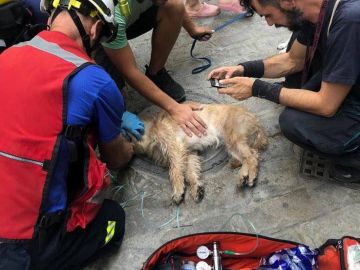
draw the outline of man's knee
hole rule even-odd
[[[297,124],[299,120],[299,112],[293,109],[287,108],[285,108],[283,112],[280,114],[279,119],[279,124],[281,132],[283,133],[285,137],[290,138],[296,137],[297,131]]]

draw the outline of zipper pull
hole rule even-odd
[[[346,270],[345,261],[344,251],[343,246],[343,239],[339,239],[337,243],[337,249],[339,253],[340,263],[340,269],[342,270]]]

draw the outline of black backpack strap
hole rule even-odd
[[[84,139],[85,138],[87,134],[88,128],[87,126],[82,126],[64,125],[62,133],[67,140],[69,149],[70,157],[70,162],[75,162],[77,161],[79,156],[78,153],[78,148],[76,142],[76,141],[80,141]]]
[[[67,139],[72,140],[84,139],[86,135],[88,128],[87,126],[78,126],[68,125],[64,125],[63,130],[63,134]]]

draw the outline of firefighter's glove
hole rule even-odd
[[[134,114],[127,111],[126,110],[123,114],[122,119],[122,123],[121,132],[125,138],[129,141],[131,141],[131,137],[130,134],[132,135],[139,141],[144,133],[144,124],[140,118],[139,118]]]

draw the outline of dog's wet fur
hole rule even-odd
[[[225,145],[228,153],[231,158],[231,164],[233,168],[239,168],[239,180],[237,184],[239,188],[246,186],[252,187],[255,183],[258,170],[258,166],[259,150],[265,149],[267,142],[267,138],[263,129],[254,115],[242,107],[233,105],[211,104],[203,104],[203,110],[196,111],[207,125],[207,130],[206,135],[200,138],[194,135],[190,138],[185,134],[177,123],[165,111],[161,111],[155,115],[151,116],[140,116],[145,125],[145,132],[140,142],[134,141],[134,145],[135,153],[145,155],[152,159],[157,164],[164,167],[169,167],[169,174],[172,187],[172,203],[179,204],[184,200],[185,190],[185,180],[189,184],[190,194],[195,201],[199,202],[203,199],[205,190],[203,185],[200,181],[201,163],[201,159],[198,153],[208,147],[217,147],[221,144]]]

